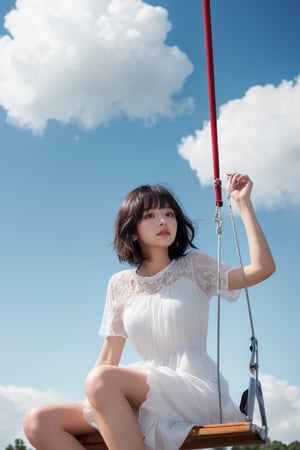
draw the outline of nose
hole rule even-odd
[[[159,226],[164,225],[167,223],[166,217],[162,215],[160,218],[159,224],[161,225]]]

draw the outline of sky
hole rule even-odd
[[[0,4],[0,280],[0,359],[0,449],[22,435],[22,419],[26,410],[38,403],[84,399],[84,379],[94,364],[103,341],[98,335],[108,280],[112,274],[127,267],[119,263],[112,248],[114,218],[125,195],[136,186],[145,183],[162,183],[173,192],[196,225],[196,246],[213,256],[217,255],[215,212],[202,6],[201,0],[151,0],[71,0],[44,2],[37,0],[2,0]],[[253,203],[273,253],[277,269],[272,277],[249,290],[255,330],[259,345],[260,377],[263,387],[271,439],[289,443],[300,438],[299,322],[300,310],[298,297],[300,198],[300,2],[296,0],[211,0],[221,178],[226,189],[226,172],[248,173],[253,180]],[[248,382],[249,348],[251,333],[244,293],[237,302],[221,304],[221,370],[229,382],[232,396],[237,403]],[[225,191],[223,197],[222,260],[230,264],[238,265]],[[213,298],[207,350],[216,356],[216,302]],[[235,211],[237,229],[244,263],[249,260],[243,227]],[[140,358],[128,343],[121,364],[129,364]]]

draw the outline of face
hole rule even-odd
[[[154,208],[144,211],[141,219],[137,225],[137,232],[134,237],[139,243],[142,249],[143,253],[147,253],[152,248],[158,247],[167,248],[173,243],[176,237],[177,229],[177,221],[173,209],[167,207],[165,208]]]

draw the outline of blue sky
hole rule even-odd
[[[215,207],[209,133],[207,125],[209,119],[201,0],[143,1],[134,0],[98,2],[66,1],[40,2],[36,0],[20,0],[14,13],[8,14],[16,6],[14,1],[2,0],[0,7],[0,190],[1,194],[0,235],[1,362],[0,397],[4,408],[0,415],[0,442],[3,448],[21,434],[21,422],[24,411],[35,403],[57,399],[77,400],[84,397],[84,379],[101,349],[101,340],[97,335],[103,309],[107,283],[111,275],[122,268],[112,250],[113,224],[118,207],[128,191],[142,183],[162,183],[174,192],[197,227],[196,245],[209,254],[218,254],[214,220]],[[300,3],[296,0],[228,0],[224,2],[213,0],[211,4],[213,32],[221,173],[237,171],[246,172],[254,179],[253,201],[276,260],[277,272],[271,279],[249,290],[260,350],[260,365],[272,438],[288,442],[300,437],[299,328],[299,307],[297,283],[299,264],[298,257],[300,150],[300,33],[299,29]],[[222,370],[230,384],[236,402],[248,381],[248,368],[250,329],[243,294],[237,304],[222,304]],[[226,200],[223,209],[222,257],[225,262],[237,264]],[[212,301],[209,350],[215,356],[215,324],[216,304]],[[137,356],[129,345],[124,352],[123,364],[135,361]],[[243,231],[237,218],[238,229],[244,261],[248,258]],[[102,13],[102,23],[95,21]]]

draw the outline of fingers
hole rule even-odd
[[[232,174],[227,174],[228,183],[227,192],[227,196],[232,198],[237,201],[244,199],[249,198],[251,194],[253,184],[249,176],[245,174],[234,173]]]
[[[233,189],[239,189],[243,187],[248,183],[250,182],[252,185],[252,181],[251,181],[249,176],[245,174],[235,173],[231,174],[227,174],[227,178],[229,186]]]

